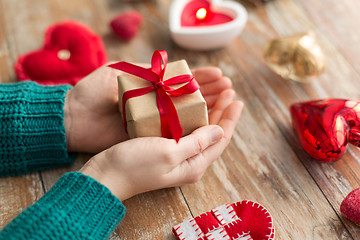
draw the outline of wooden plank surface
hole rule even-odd
[[[318,30],[324,26],[313,25],[312,20],[307,18],[307,12],[293,2],[287,2],[285,6],[280,2],[275,2],[265,19],[253,18],[257,20],[252,26],[251,33],[259,35],[263,30],[258,27],[270,23],[274,31],[269,28],[268,34],[272,37],[299,33],[310,30],[316,33],[327,57],[327,67],[325,73],[315,81],[309,84],[301,84],[284,80],[273,74],[263,72],[268,70],[263,68],[262,55],[262,49],[257,48],[258,45],[249,38],[237,42],[237,46],[243,49],[240,56],[239,52],[230,51],[237,54],[233,58],[241,69],[242,74],[252,81],[248,81],[265,106],[288,141],[323,192],[333,208],[344,222],[354,239],[360,238],[360,230],[354,224],[343,218],[339,211],[340,204],[344,197],[353,189],[359,187],[360,183],[359,175],[360,171],[359,156],[358,150],[351,147],[341,160],[333,163],[321,163],[312,159],[306,155],[299,145],[292,132],[289,112],[290,105],[295,102],[313,99],[333,97],[359,99],[359,75],[350,64],[354,61],[349,61],[333,44],[330,39]],[[321,23],[324,25],[338,27],[334,20],[333,24],[328,21]],[[348,19],[348,16],[340,16],[335,20]],[[292,28],[286,28],[291,19]],[[338,7],[350,6],[350,4],[345,4]],[[253,66],[257,58],[258,65]],[[331,3],[329,9],[335,8]],[[287,11],[281,11],[286,6]]]
[[[310,158],[302,149],[292,132],[289,107],[292,103],[312,99],[335,97],[360,99],[360,49],[359,44],[360,34],[357,30],[360,20],[356,10],[359,5],[358,0],[345,0],[340,3],[334,0],[276,0],[259,7],[246,6],[249,13],[249,19],[243,33],[224,49],[208,52],[197,52],[185,50],[175,45],[171,40],[168,28],[168,10],[171,2],[167,0],[139,1],[128,3],[116,0],[40,1],[0,0],[0,83],[17,81],[12,67],[18,55],[37,48],[42,44],[44,31],[50,24],[67,19],[78,20],[88,25],[103,38],[109,59],[139,62],[148,62],[154,49],[166,49],[171,60],[186,59],[191,68],[208,65],[218,65],[232,80],[238,98],[245,102],[245,107],[232,141],[220,159],[209,168],[201,181],[195,184],[142,194],[123,202],[129,211],[110,239],[174,239],[170,227],[191,215],[195,216],[221,204],[248,199],[262,203],[271,213],[275,222],[277,239],[360,239],[360,228],[341,215],[339,208],[341,201],[353,189],[360,186],[360,151],[352,146],[340,161],[332,163],[322,163]],[[323,48],[327,62],[326,71],[313,82],[305,84],[284,80],[266,67],[262,56],[264,47],[271,38],[305,32],[310,30],[314,32]],[[65,172],[78,170],[90,156],[81,154],[72,167],[44,171],[20,177],[0,178],[0,226],[4,226],[23,209],[40,198]],[[117,14],[127,10],[137,10],[143,15],[145,20],[137,37],[132,42],[124,42],[114,37],[108,26],[109,20]]]

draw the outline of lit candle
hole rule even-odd
[[[233,20],[232,14],[234,13],[230,13],[219,11],[215,8],[211,4],[209,0],[190,0],[185,6],[181,14],[181,25],[185,27],[204,26],[217,25],[230,22]]]
[[[205,8],[201,8],[197,10],[196,14],[196,18],[199,20],[203,20],[205,19],[207,14],[207,10]]]
[[[245,8],[241,4],[232,1],[212,0],[174,0],[170,9],[169,23],[171,35],[177,44],[185,48],[197,50],[207,50],[219,48],[224,46],[238,35],[240,34],[247,20],[247,13]]]

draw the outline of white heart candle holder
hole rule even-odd
[[[185,7],[191,0],[174,0],[170,9],[169,24],[171,35],[175,43],[184,48],[194,50],[210,50],[223,47],[241,33],[246,23],[248,15],[246,9],[239,3],[231,1],[213,0],[209,0],[213,11],[230,16],[232,20],[225,23],[215,25],[203,26],[182,26],[181,21],[181,16]]]

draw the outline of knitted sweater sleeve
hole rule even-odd
[[[20,82],[22,83],[0,84],[0,176],[16,175],[70,164],[74,161],[74,154],[68,154],[65,137],[65,130],[63,122],[64,118],[64,111],[63,109],[65,96],[70,87],[65,85],[59,86],[41,86],[33,82]]]
[[[95,180],[79,172],[66,174],[37,202],[24,211],[4,228],[0,233],[0,239],[13,240],[23,239],[44,240],[50,239],[55,240],[65,239],[70,240],[86,239],[95,240],[107,239],[125,215],[125,207],[107,188]]]

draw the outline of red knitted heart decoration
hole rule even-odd
[[[82,78],[100,66],[107,62],[106,52],[101,38],[97,35],[88,27],[81,23],[73,21],[66,21],[51,26],[46,30],[44,46],[37,50],[28,53],[19,57],[15,67],[16,73],[20,81],[27,80],[32,80],[45,85],[70,84],[74,85]]]
[[[261,205],[252,201],[244,200],[245,201],[230,204],[226,204],[213,209],[194,218],[191,218],[173,227],[173,232],[178,240],[273,240],[275,237],[275,230],[270,213]]]

